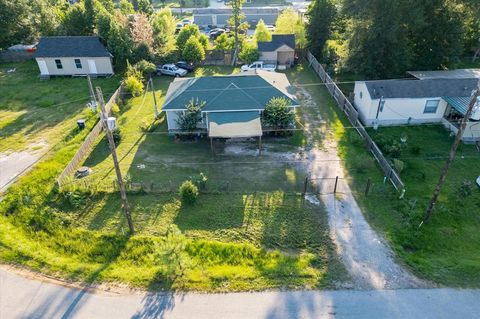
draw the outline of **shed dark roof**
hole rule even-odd
[[[279,35],[274,34],[273,36],[272,34],[272,41],[268,42],[258,42],[258,50],[262,52],[270,52],[274,51],[280,47],[285,44],[286,45],[293,49],[295,49],[295,34]]]
[[[424,80],[391,80],[369,81],[365,82],[367,88],[372,99],[378,99],[383,96],[385,98],[416,98],[439,97],[447,96],[458,97],[467,97],[471,95],[472,90],[476,88],[477,84],[477,80],[473,79],[428,79]]]
[[[97,36],[60,36],[56,37],[42,37],[38,43],[35,55],[37,57],[110,57],[111,55]]]
[[[242,74],[240,75],[218,76],[178,79],[171,83],[167,95],[163,110],[181,110],[186,109],[185,105],[192,99],[206,102],[202,110],[207,112],[214,111],[222,111],[263,110],[269,100],[275,97],[282,97],[288,99],[292,106],[299,104],[294,97],[288,96],[261,76],[254,74]]]

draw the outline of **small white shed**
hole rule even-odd
[[[268,42],[258,42],[258,50],[260,54],[260,60],[270,62],[274,62],[279,65],[285,65],[289,66],[293,65],[295,57],[295,35],[293,34],[282,35],[278,34],[274,34],[272,37],[272,41]]]
[[[72,76],[79,75],[108,76],[114,74],[112,63],[112,56],[101,41],[100,37],[94,36],[60,36],[56,37],[42,37],[38,43],[35,58],[40,70],[40,76],[47,79],[51,76]]]

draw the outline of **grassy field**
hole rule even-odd
[[[90,118],[90,111],[85,106],[89,99],[89,92],[87,83],[85,78],[53,78],[47,81],[40,81],[38,67],[34,61],[29,61],[21,63],[0,64],[0,152],[21,150],[31,148],[41,148],[47,145],[52,145],[57,143],[64,137],[64,133],[76,125],[76,120],[80,118]],[[92,81],[95,86],[101,86],[105,93],[113,93],[119,85],[119,76],[107,79],[96,79]],[[15,72],[7,74],[6,70],[16,68]]]
[[[304,202],[299,195],[305,174],[299,169],[285,162],[282,158],[296,153],[303,140],[301,136],[265,140],[263,157],[256,157],[256,141],[230,145],[220,142],[215,143],[216,156],[212,154],[208,143],[202,140],[180,142],[166,135],[164,119],[154,120],[152,94],[148,94],[143,102],[143,97],[131,99],[120,105],[120,111],[116,116],[122,132],[122,140],[118,148],[122,171],[131,182],[153,183],[158,191],[150,192],[129,190],[129,198],[137,233],[128,237],[118,195],[111,189],[113,173],[106,142],[102,138],[86,162],[94,170],[87,188],[72,183],[60,192],[52,187],[38,187],[39,183],[51,185],[67,159],[78,145],[77,139],[63,141],[67,145],[44,162],[15,185],[0,206],[0,212],[7,216],[0,218],[0,258],[6,262],[22,264],[47,273],[74,280],[120,282],[143,288],[218,291],[258,290],[274,288],[308,288],[333,287],[347,277],[328,236],[328,224],[323,208]],[[194,205],[182,204],[177,193],[179,182],[199,176],[200,172],[206,173],[208,182]],[[161,104],[172,77],[155,78],[156,95]],[[226,74],[237,71],[227,67],[198,68],[196,75]],[[28,193],[28,201],[18,201]]]
[[[325,101],[321,104],[322,118],[326,121],[324,134],[332,134],[339,142],[339,151],[351,176],[350,183],[367,219],[379,231],[385,235],[395,251],[401,263],[406,264],[420,277],[445,285],[468,287],[480,287],[480,236],[478,231],[480,224],[480,192],[474,182],[480,173],[480,154],[473,145],[461,145],[456,159],[451,169],[437,207],[430,223],[418,228],[449,151],[453,139],[443,127],[434,125],[420,126],[381,128],[376,132],[370,131],[371,135],[391,160],[393,154],[387,152],[390,146],[396,142],[400,144],[400,137],[407,136],[407,142],[402,148],[400,159],[406,165],[400,175],[407,188],[405,200],[398,199],[398,195],[391,185],[383,183],[383,176],[356,132],[329,96],[325,88],[307,87],[308,91],[316,101]],[[319,82],[314,72],[298,72],[296,79],[299,83]],[[366,198],[364,194],[365,186],[368,178],[372,178],[373,188],[371,194]]]

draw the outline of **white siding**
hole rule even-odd
[[[274,52],[261,52],[260,59],[262,61],[276,62],[277,60],[277,51],[272,51]]]
[[[181,115],[182,111],[166,111],[167,121],[168,130],[175,130],[179,129],[179,128],[177,121],[180,113]]]
[[[387,125],[416,124],[441,122],[448,104],[440,97],[430,97],[428,98],[386,98],[383,110],[379,113],[378,120],[379,125]],[[354,91],[355,93],[355,105],[360,114],[360,118],[365,125],[371,126],[375,119],[379,103],[379,99],[372,100],[364,82],[356,82]],[[425,107],[427,100],[440,100],[436,113],[424,113]]]
[[[37,62],[40,61],[45,61],[48,71],[50,75],[83,75],[91,73],[89,69],[88,60],[95,60],[95,64],[97,69],[97,75],[109,75],[113,74],[113,69],[111,61],[111,58],[107,57],[61,57],[57,58],[36,58]],[[62,69],[58,69],[55,62],[56,59],[59,59],[61,62],[63,67]],[[75,63],[75,59],[80,59],[81,64],[82,68],[77,68]]]

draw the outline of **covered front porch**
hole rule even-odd
[[[454,134],[457,134],[461,123],[467,112],[470,101],[469,97],[448,97],[442,97],[448,104],[443,118],[442,119],[442,124],[450,131]],[[480,140],[480,111],[477,107],[474,111],[468,122],[464,133],[462,139],[463,143],[478,143]]]

